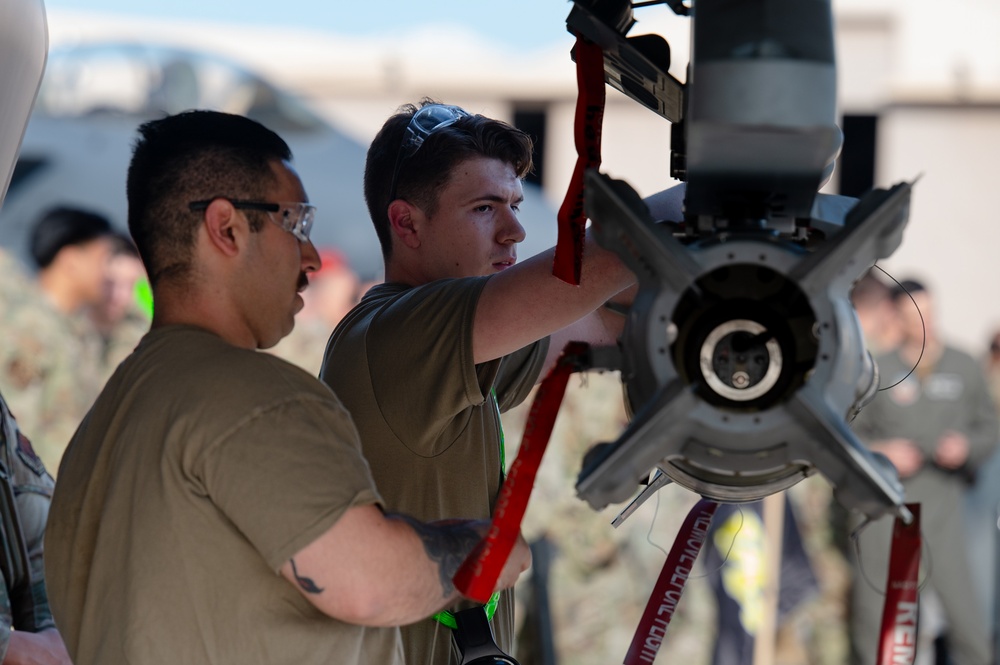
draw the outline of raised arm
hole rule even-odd
[[[452,576],[488,527],[489,521],[451,521],[426,524],[405,516],[384,514],[374,505],[350,507],[332,527],[286,562],[281,569],[282,575],[322,612],[343,622],[372,626],[402,625],[423,619],[452,604],[461,597],[451,582]],[[520,537],[498,583],[498,588],[509,588],[530,564],[530,550]]]
[[[634,283],[636,278],[614,253],[600,247],[587,231],[580,286],[570,285],[552,275],[553,250],[541,253],[492,277],[484,288],[476,310],[473,338],[473,350],[476,363],[485,362],[510,353],[542,338],[577,324],[564,338],[595,343],[612,343],[624,322],[620,317],[596,311],[608,300]],[[552,349],[556,356],[563,346],[554,341]]]

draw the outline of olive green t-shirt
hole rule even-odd
[[[441,280],[417,287],[389,283],[374,287],[337,327],[328,345],[321,377],[339,395],[355,421],[376,484],[389,511],[406,513],[425,521],[449,518],[490,518],[501,480],[499,412],[512,408],[525,399],[542,369],[548,345],[547,338],[503,358],[477,365],[473,361],[472,334],[476,306],[488,277]],[[450,630],[430,619],[402,628],[407,662],[422,665],[446,665],[453,661]],[[509,653],[513,646],[513,611],[511,594],[503,594],[492,624],[499,646]]]
[[[350,417],[328,388],[306,373],[273,356],[233,347],[211,333],[184,325],[153,329],[116,371],[73,438],[61,466],[46,535],[46,570],[53,613],[75,665],[278,664],[402,663],[398,629],[354,627],[325,616],[277,572],[284,562],[327,530],[351,506],[380,502]]]

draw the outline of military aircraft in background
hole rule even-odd
[[[52,51],[0,217],[0,243],[22,258],[27,254],[27,233],[40,214],[55,205],[73,205],[105,214],[121,229],[126,227],[125,177],[137,126],[147,120],[193,108],[211,109],[246,115],[279,133],[291,147],[297,169],[318,212],[313,237],[317,247],[337,247],[363,279],[378,279],[383,268],[380,250],[363,198],[362,177],[367,147],[345,134],[308,108],[303,101],[243,67],[217,56],[166,46],[100,43]],[[527,239],[518,250],[523,259],[556,244],[556,214],[538,187],[527,183],[520,218],[527,231]]]

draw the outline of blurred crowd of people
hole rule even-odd
[[[902,382],[876,399],[856,425],[863,440],[892,459],[911,494],[937,508],[931,528],[949,547],[930,537],[925,632],[921,663],[977,663],[992,646],[993,617],[997,490],[992,480],[1000,470],[996,410],[1000,404],[1000,331],[980,360],[948,347],[937,335],[929,289],[914,280],[897,285],[871,273],[857,284],[852,296],[867,343],[883,370],[883,382]],[[0,307],[4,345],[0,346],[0,389],[44,464],[55,477],[63,450],[104,383],[147,331],[153,313],[141,261],[131,240],[101,214],[58,206],[36,221],[27,250],[32,266],[25,266],[9,251],[0,250]],[[695,496],[669,487],[619,531],[609,528],[610,514],[595,514],[575,496],[573,486],[582,456],[593,443],[614,439],[627,421],[619,379],[613,374],[588,374],[570,388],[529,511],[525,534],[553,545],[553,562],[540,588],[549,587],[549,635],[561,661],[582,665],[605,663],[622,656],[672,537]],[[886,553],[882,545],[865,544],[860,561],[847,536],[853,527],[835,504],[827,481],[814,476],[789,492],[792,547],[804,552],[809,581],[793,603],[781,607],[776,663],[867,663],[875,651],[867,642],[851,656],[852,635],[878,623],[882,603],[862,577],[879,580]],[[660,661],[681,658],[689,665],[737,662],[717,655],[726,632],[753,637],[753,622],[744,620],[753,590],[756,509],[749,507],[722,520],[710,550],[707,564],[692,580],[665,641]],[[294,331],[271,351],[317,375],[330,331],[367,289],[344,256],[333,248],[321,248],[322,269],[312,275]],[[512,459],[530,402],[504,416]],[[539,632],[524,626],[521,662],[542,662]],[[903,430],[941,429],[939,440],[906,446]],[[928,424],[923,398],[954,403],[943,410]],[[522,584],[520,617],[532,618],[536,601]],[[749,571],[734,593],[732,580],[737,566]],[[933,660],[950,647],[953,660]]]
[[[142,262],[130,236],[100,213],[61,205],[48,210],[32,227],[26,253],[28,266],[9,249],[0,248],[0,306],[3,343],[0,347],[0,388],[23,431],[29,432],[34,450],[52,475],[56,476],[62,453],[76,428],[119,363],[127,357],[148,330],[153,313],[151,297]],[[306,304],[297,319],[295,332],[270,351],[318,375],[322,352],[331,330],[359,299],[363,285],[345,257],[334,248],[322,249],[323,268],[312,276],[311,288],[302,294]]]
[[[852,427],[871,449],[886,456],[897,469],[909,502],[920,502],[925,582],[922,587],[923,613],[920,623],[925,637],[920,650],[926,663],[937,651],[958,664],[995,662],[992,611],[987,611],[995,593],[985,582],[991,578],[994,557],[973,558],[973,543],[985,536],[996,539],[996,519],[972,520],[971,490],[995,484],[984,471],[996,454],[998,434],[997,395],[991,393],[984,371],[984,361],[952,346],[940,335],[933,292],[918,280],[906,279],[881,289],[881,295],[858,309],[862,322],[874,311],[883,347],[877,357],[883,390],[858,416]],[[858,663],[874,663],[875,647],[881,614],[880,589],[884,589],[892,526],[889,520],[881,520],[860,531],[852,558],[856,577],[851,601],[852,633]],[[880,289],[870,274],[868,288]]]
[[[141,313],[131,311],[135,301],[119,292],[131,293],[141,273],[141,263],[130,270],[127,264],[136,262],[129,237],[116,232],[106,217],[87,211],[62,207],[49,210],[32,228],[28,250],[34,275],[19,265],[14,257],[5,256],[6,276],[2,295],[4,338],[0,359],[0,388],[25,431],[31,431],[35,449],[48,469],[55,471],[64,448],[116,363],[127,354],[148,325]]]

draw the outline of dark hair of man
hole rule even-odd
[[[112,235],[113,231],[108,219],[96,213],[71,207],[56,207],[45,212],[36,222],[32,229],[29,241],[29,251],[37,269],[44,270],[51,264],[62,249],[68,246],[84,244],[97,238]]]
[[[247,200],[261,200],[274,178],[271,162],[291,160],[291,153],[286,143],[275,133],[254,121],[240,116],[211,111],[190,111],[148,122],[139,127],[139,137],[135,144],[127,179],[128,225],[152,285],[165,278],[184,280],[190,275],[192,248],[203,213],[190,211],[188,203],[222,197]],[[258,231],[265,222],[263,214],[248,211],[247,216],[253,231]]]
[[[925,285],[920,281],[913,279],[904,279],[892,290],[892,301],[898,305],[903,299],[907,300],[913,295],[920,292],[928,291]]]
[[[532,170],[532,141],[528,135],[506,123],[479,115],[471,115],[430,134],[417,151],[402,162],[396,182],[396,198],[402,198],[417,206],[428,216],[435,215],[440,191],[446,184],[455,166],[468,159],[478,157],[494,158],[512,166],[517,176],[521,179]],[[409,104],[402,107],[386,121],[368,149],[364,179],[364,193],[369,212],[380,241],[384,258],[391,258],[392,237],[388,215],[393,175],[406,128],[419,107]],[[422,99],[420,107],[437,103],[429,99]]]

